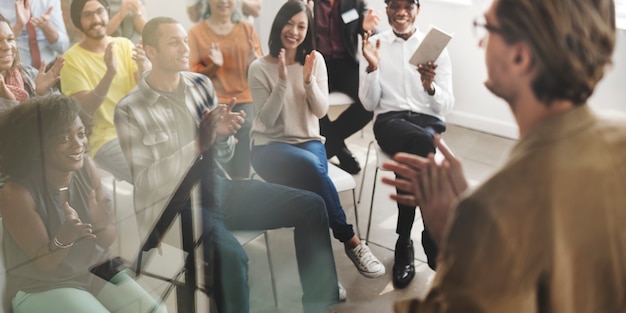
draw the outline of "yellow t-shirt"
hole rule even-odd
[[[103,102],[94,114],[94,129],[90,139],[90,154],[92,158],[103,145],[117,138],[116,130],[114,124],[114,109],[117,102],[131,90],[136,84],[134,73],[138,70],[138,66],[132,59],[134,44],[125,37],[108,37],[109,41],[114,43],[113,52],[117,68],[117,72]],[[82,91],[90,91],[94,89],[105,75],[107,69],[104,59],[104,53],[93,53],[75,44],[64,53],[65,62],[60,74],[62,93],[71,96]]]

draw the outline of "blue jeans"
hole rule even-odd
[[[323,201],[319,196],[313,193],[284,186],[252,180],[231,181],[217,174],[215,191],[217,204],[219,209],[213,220],[223,220],[228,230],[261,230],[294,227],[294,242],[296,253],[297,265],[303,292],[302,302],[305,312],[325,312],[329,306],[338,302],[337,277],[328,227],[328,219]],[[218,280],[221,284],[222,298],[231,303],[225,303],[228,312],[244,313],[246,308],[235,310],[233,302],[247,300],[247,258],[239,245],[229,233],[220,232],[221,236],[217,238],[218,250]],[[231,241],[230,248],[226,243]]]
[[[266,181],[314,192],[322,197],[326,205],[329,221],[334,237],[342,242],[346,242],[355,235],[352,225],[347,223],[346,215],[341,205],[337,191],[328,174],[328,165],[324,145],[316,140],[294,145],[280,142],[275,142],[261,146],[252,146],[252,164],[257,173]]]

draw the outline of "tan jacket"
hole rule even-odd
[[[499,172],[460,202],[443,243],[438,268],[432,289],[423,303],[414,300],[397,303],[394,312],[463,312],[500,313],[529,312],[590,313],[626,312],[626,119],[599,118],[585,105],[560,115],[550,118],[531,130],[514,148],[507,162]]]

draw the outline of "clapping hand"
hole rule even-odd
[[[2,98],[13,101],[14,101],[18,100],[8,87],[4,79],[4,75],[0,74],[0,98]]]
[[[26,22],[27,24],[31,18],[30,1],[31,0],[16,0],[15,3],[16,18],[17,22],[21,23],[21,25],[26,26]]]
[[[401,204],[412,206],[419,206],[425,224],[437,242],[440,240],[449,218],[452,214],[453,206],[461,193],[467,189],[467,182],[464,176],[460,162],[437,135],[435,139],[435,143],[445,158],[440,164],[436,162],[432,153],[427,158],[405,153],[399,153],[394,156],[395,162],[384,162],[383,168],[394,171],[397,175],[395,179],[383,178],[383,182],[407,193],[403,194],[391,195],[391,198]]]
[[[214,42],[210,44],[209,54],[208,56],[211,61],[214,65],[215,67],[220,68],[223,64],[223,56],[218,43]]]
[[[112,203],[111,198],[107,196],[103,196],[99,201],[95,190],[92,190],[90,194],[89,201],[90,206],[89,208],[92,221],[96,225],[95,232],[96,233],[107,227],[109,225],[113,223],[115,219],[112,209]]]
[[[212,110],[205,110],[199,126],[197,140],[197,147],[200,153],[201,153],[209,149],[213,144],[218,136],[220,139],[224,139],[236,133],[245,121],[245,111],[235,112],[230,112],[236,104],[236,98],[232,98],[228,105],[220,104]]]
[[[254,61],[260,57],[261,56],[257,54],[254,43],[251,39],[247,42],[249,43],[248,62],[248,66]]]
[[[137,45],[133,48],[133,53],[132,58],[136,63],[138,67],[139,73],[143,73],[151,68],[151,64],[147,57],[143,48],[142,41],[142,39],[139,39],[139,41]]]
[[[107,46],[105,50],[104,57],[104,61],[107,68],[107,73],[105,73],[114,77],[117,72],[117,66],[116,61],[114,57],[113,51],[114,47],[114,43],[110,42]]]
[[[61,226],[56,236],[57,240],[61,243],[67,245],[73,243],[77,240],[83,238],[91,238],[95,240],[96,236],[93,232],[92,225],[82,223],[76,211],[70,206],[68,202],[64,202],[64,206],[65,222]]]
[[[431,95],[435,94],[435,89],[432,84],[434,80],[436,73],[435,71],[438,66],[432,62],[428,62],[425,64],[418,64],[417,69],[421,76],[421,80],[424,91]]]
[[[222,118],[218,121],[217,134],[221,140],[223,140],[228,137],[235,134],[241,127],[245,120],[246,115],[244,111],[236,112],[232,112],[232,110],[237,103],[237,99],[233,97],[227,106]]]
[[[316,54],[314,50],[309,53],[309,54],[305,56],[305,60],[303,68],[303,75],[304,83],[306,84],[310,84],[312,79],[313,73],[313,68],[316,57]]]
[[[377,69],[379,58],[380,43],[380,39],[377,40],[374,47],[369,40],[370,36],[371,36],[371,32],[366,32],[363,37],[362,48],[362,52],[364,57],[368,63],[367,72],[371,72]]]
[[[199,125],[198,132],[196,139],[196,146],[199,153],[202,153],[209,149],[214,143],[217,136],[217,129],[219,121],[222,119],[227,110],[227,106],[223,104],[219,104],[218,106],[211,110],[207,109],[204,112]]]
[[[41,96],[46,94],[51,87],[60,79],[60,72],[64,64],[64,57],[58,57],[50,69],[46,72],[46,61],[42,60],[39,70],[38,74],[35,80],[36,94]]]
[[[50,23],[50,16],[53,9],[52,5],[47,10],[42,16],[38,17],[31,16],[30,23],[37,28],[43,28],[51,26]]]
[[[375,30],[379,23],[381,18],[379,13],[374,10],[374,9],[370,8],[366,14],[363,19],[362,26],[363,31],[366,32],[370,32]]]
[[[285,49],[281,48],[279,52],[278,59],[278,70],[279,78],[282,80],[287,80],[287,70],[285,58]]]

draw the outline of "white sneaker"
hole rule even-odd
[[[385,268],[383,264],[373,255],[368,246],[361,242],[357,247],[351,249],[344,245],[345,251],[347,255],[352,261],[360,273],[364,276],[370,278],[376,278],[381,276],[385,274]]]
[[[345,301],[347,298],[347,292],[345,288],[338,282],[339,294],[339,300],[341,301]]]

